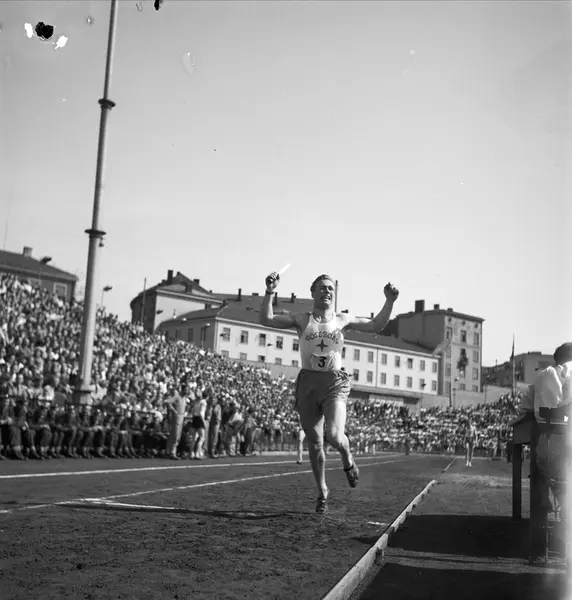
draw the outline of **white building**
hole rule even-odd
[[[259,324],[259,311],[263,299],[258,295],[244,296],[240,293],[234,297],[221,294],[214,294],[223,304],[218,307],[192,311],[161,322],[156,332],[166,333],[169,339],[186,341],[201,347],[208,348],[229,358],[247,362],[267,368],[273,372],[295,377],[300,367],[298,336],[294,330],[282,330],[265,327]],[[423,396],[436,396],[439,388],[439,358],[433,356],[429,350],[417,344],[409,343],[394,337],[346,331],[343,355],[343,367],[352,378],[352,393],[354,397],[389,400],[417,404]],[[313,300],[298,299],[293,295],[289,298],[273,297],[274,312],[303,312],[312,310]]]

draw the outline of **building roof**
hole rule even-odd
[[[51,278],[55,278],[71,282],[77,282],[79,277],[48,264],[44,264],[39,260],[30,256],[25,256],[24,254],[16,253],[0,250],[0,268],[11,271],[25,273],[32,277],[38,278],[40,276]]]
[[[133,305],[137,300],[141,299],[144,292],[147,296],[159,292],[163,293],[187,296],[191,299],[198,299],[215,302],[217,301],[216,295],[212,293],[199,284],[197,280],[191,279],[179,272],[173,276],[171,284],[164,280],[159,283],[146,289],[145,292],[142,291],[135,296],[130,303],[130,308],[133,309]]]
[[[441,314],[447,316],[452,316],[480,323],[484,322],[485,319],[463,313],[460,313],[452,310],[438,309],[433,309],[429,310],[425,310],[421,313],[413,311],[396,315],[395,319],[403,318],[418,314],[431,315],[436,315]]]
[[[185,322],[208,319],[223,319],[241,322],[262,327],[259,322],[260,306],[260,298],[258,298],[258,304],[256,309],[252,304],[244,306],[237,306],[238,303],[227,304],[220,307],[187,312],[174,319],[164,320],[159,327],[177,324]],[[348,330],[344,334],[345,340],[398,350],[405,352],[412,352],[424,354],[430,354],[431,350],[419,344],[402,340],[395,337],[376,334],[365,333]],[[274,311],[292,312],[279,308],[287,303],[279,301],[278,306],[274,307]],[[294,303],[298,312],[303,312],[296,303]],[[302,305],[304,300],[299,300]],[[291,308],[292,304],[288,298]]]

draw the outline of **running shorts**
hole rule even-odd
[[[347,402],[351,388],[349,377],[346,372],[341,370],[333,371],[317,371],[302,369],[297,378],[295,394],[295,410],[300,414],[300,418],[303,423],[307,423],[312,420],[318,420],[322,417],[324,407],[331,403],[340,401]]]

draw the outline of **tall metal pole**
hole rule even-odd
[[[98,247],[105,234],[100,228],[100,211],[104,177],[106,130],[108,114],[116,104],[108,98],[111,80],[113,62],[118,0],[111,0],[106,66],[103,98],[99,100],[101,110],[93,210],[92,223],[91,228],[85,231],[89,236],[89,246],[81,337],[80,354],[80,370],[74,393],[74,402],[82,404],[91,404],[91,376],[96,315],[95,284],[95,277],[97,270]]]

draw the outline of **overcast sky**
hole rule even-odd
[[[193,2],[166,0],[158,13],[151,2],[120,1],[116,48],[110,97],[117,104],[109,118],[102,223],[108,237],[102,250],[98,286],[113,285],[105,305],[123,318],[130,318],[129,302],[144,286],[158,283],[170,269],[180,271],[216,292],[263,292],[266,273],[292,262],[279,291],[308,297],[310,281],[325,271],[340,281],[339,308],[362,316],[381,309],[384,286],[389,280],[402,291],[395,312],[411,311],[417,298],[484,318],[483,362],[507,361],[515,332],[517,352],[550,351],[572,337],[570,225],[570,75],[572,63],[569,2]],[[54,265],[84,277],[91,219],[110,2],[65,2],[0,1],[0,217],[3,249],[17,252],[30,245],[36,257],[52,256]],[[26,37],[25,24],[42,21],[56,26],[52,42]],[[67,44],[56,50],[53,42],[64,34]]]

